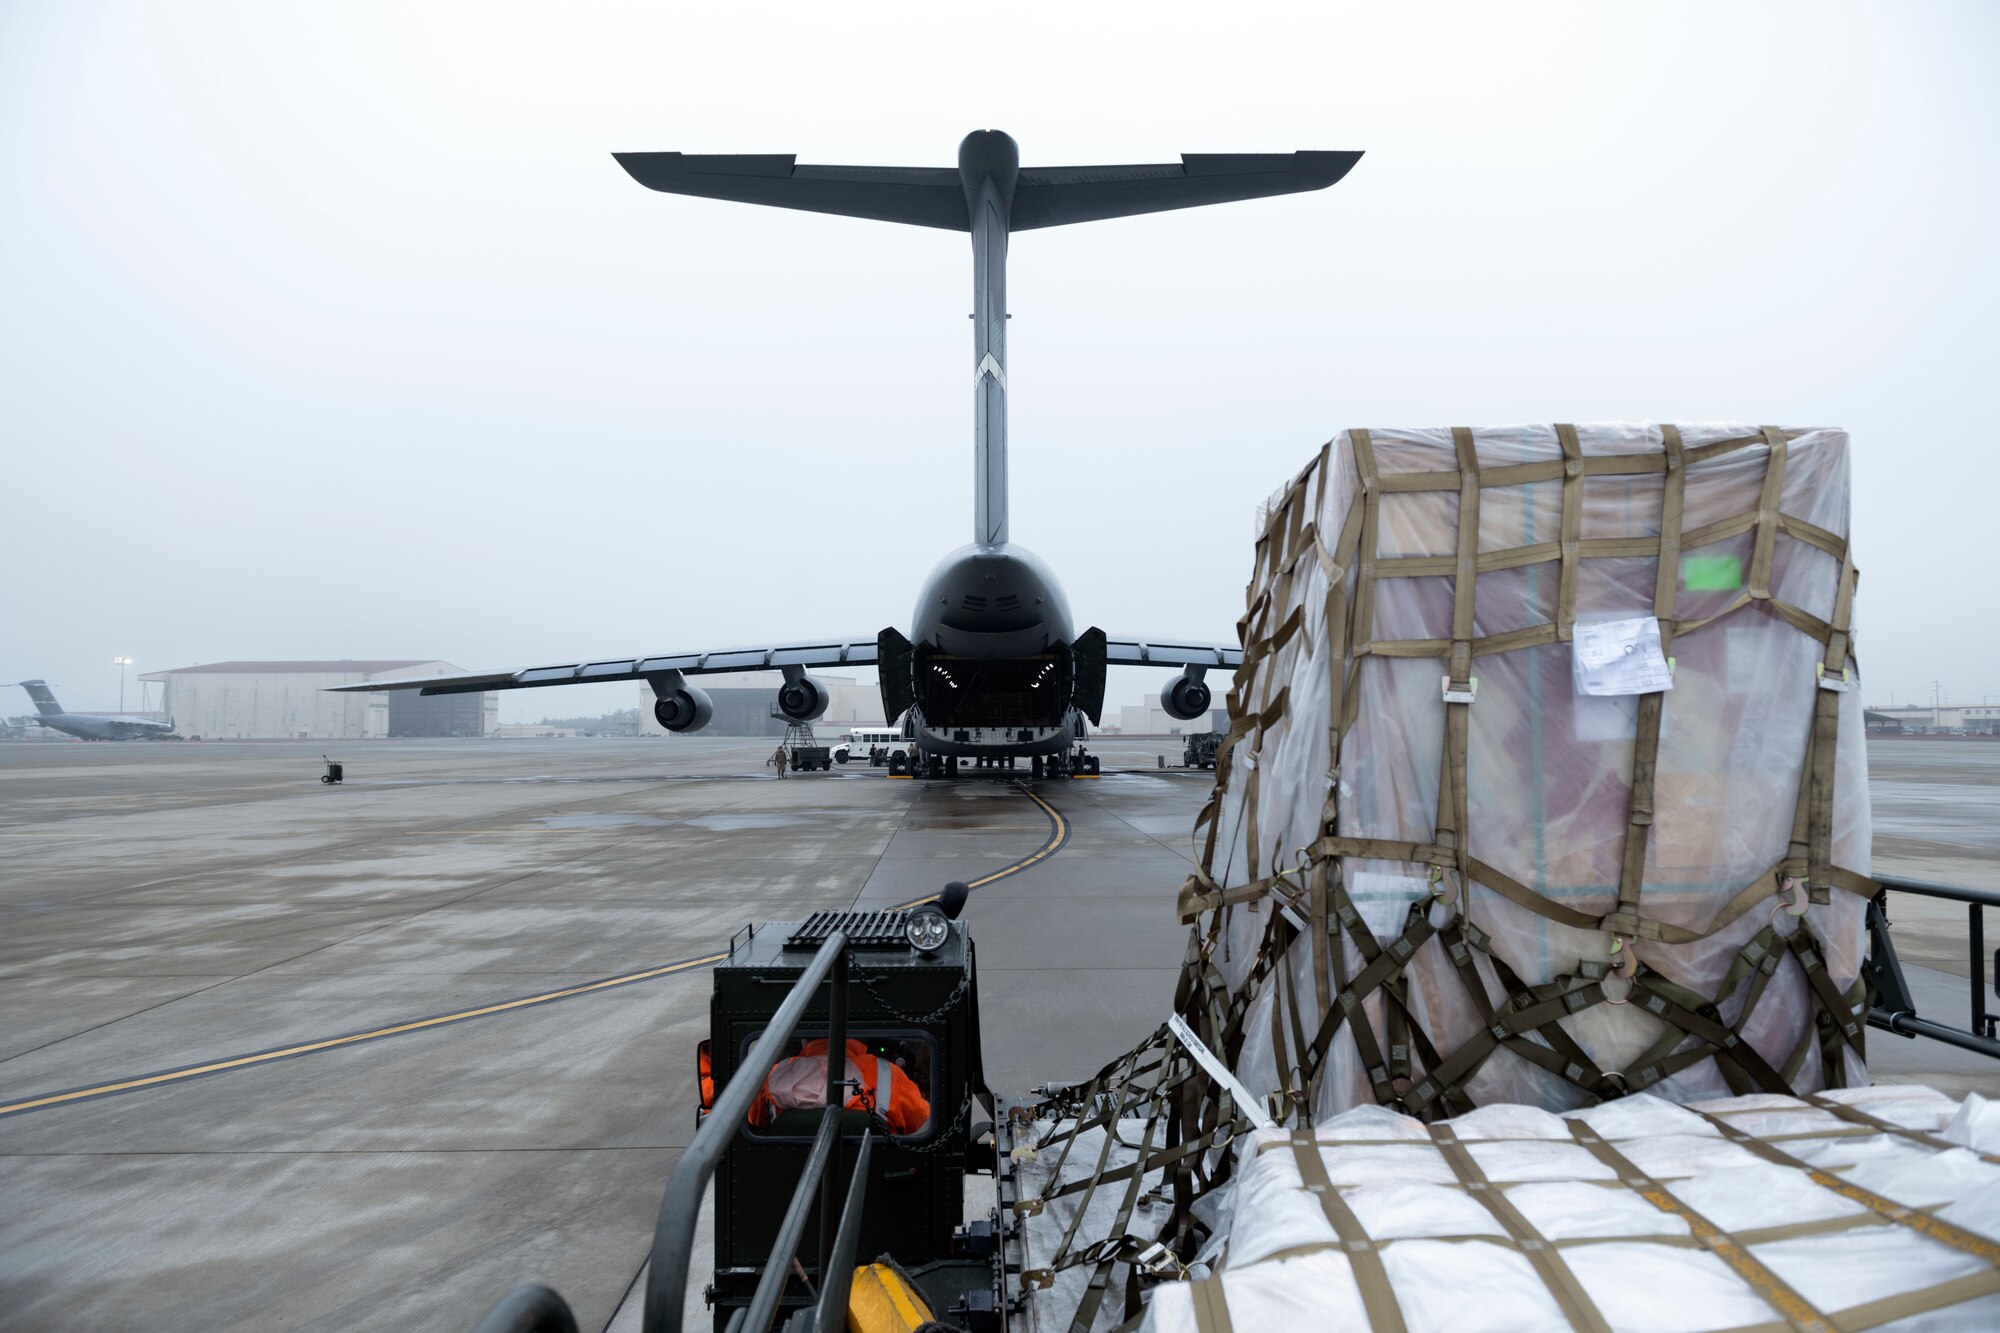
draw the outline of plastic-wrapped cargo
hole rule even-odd
[[[1356,1106],[1382,1104],[1429,1121],[1500,1102],[1560,1111],[1647,1090],[1675,1102],[1753,1093],[1783,1094],[1865,1084],[1863,950],[1870,837],[1862,721],[1853,655],[1847,436],[1838,429],[1607,424],[1343,432],[1271,503],[1257,555],[1215,793],[1195,828],[1201,868],[1182,891],[1182,916],[1198,926],[1183,1014],[1278,1119],[1323,1123]]]
[[[1931,1330],[2000,1328],[2000,1108],[1972,1094],[1962,1105],[1922,1087],[1882,1087],[1795,1098],[1762,1094],[1680,1106],[1646,1094],[1557,1116],[1529,1106],[1496,1106],[1428,1124],[1381,1107],[1360,1107],[1311,1129],[1267,1131],[1237,1142],[1238,1166],[1216,1240],[1217,1269],[1154,1287],[1142,1328],[1153,1333],[1208,1333],[1285,1328],[1364,1328],[1429,1333],[1541,1330]]]

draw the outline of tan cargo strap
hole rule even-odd
[[[1140,1261],[1137,1255],[1127,1254],[1122,1244],[1111,1253],[1099,1253],[1083,1296],[1070,1324],[1070,1333],[1088,1333],[1093,1326],[1114,1264],[1122,1259],[1136,1267]],[[1142,1192],[1146,1171],[1132,1172],[1111,1229],[1112,1236],[1123,1239]],[[1141,1140],[1149,1150],[1163,1109],[1158,1099],[1149,1099],[1152,1105]],[[1079,1207],[1063,1239],[1063,1248],[1067,1250],[1087,1209]],[[1108,1128],[1104,1138],[1107,1148],[1118,1136]],[[1104,1172],[1101,1159],[1096,1175],[1101,1181]],[[1136,1304],[1136,1285],[1130,1294]]]
[[[1452,432],[1459,477],[1456,556],[1453,571],[1453,603],[1451,639],[1443,685],[1445,700],[1445,731],[1436,810],[1434,843],[1454,853],[1453,868],[1464,874],[1469,817],[1466,773],[1470,703],[1464,702],[1475,686],[1472,676],[1480,502],[1480,472],[1471,428],[1455,427]]]
[[[1431,843],[1337,836],[1327,836],[1317,842],[1314,849],[1320,855],[1413,862],[1451,868],[1456,862],[1455,850]]]
[[[2000,1243],[1964,1229],[1920,1209],[1905,1206],[1836,1175],[1814,1167],[1784,1152],[1773,1144],[1752,1135],[1723,1119],[1692,1106],[1686,1107],[1716,1127],[1724,1137],[1769,1162],[1802,1172],[1813,1182],[1867,1208],[1887,1220],[1995,1267],[2000,1267]]]
[[[1074,1180],[1048,1190],[1038,1198],[1045,1204],[1055,1199],[1093,1192],[1099,1186],[1129,1180],[1135,1176],[1142,1177],[1161,1167],[1174,1165],[1190,1155],[1228,1146],[1236,1137],[1250,1128],[1250,1121],[1239,1119],[1222,1123],[1195,1137],[1118,1167],[1112,1167],[1091,1178]],[[1073,1130],[1063,1134],[1064,1138],[1074,1138]]]
[[[1817,1005],[1831,1020],[1834,1030],[1858,1055],[1864,1054],[1863,1034],[1867,1016],[1864,1008],[1860,1010],[1835,986],[1826,970],[1823,945],[1810,933],[1802,917],[1796,930],[1787,940],[1787,946],[1803,970]]]
[[[1777,871],[1768,872],[1742,890],[1702,930],[1693,930],[1620,910],[1597,918],[1541,896],[1528,886],[1476,858],[1469,861],[1471,880],[1558,924],[1674,945],[1694,943],[1713,936],[1779,890],[1780,879]],[[1827,876],[1830,886],[1871,898],[1880,889],[1872,881],[1847,871],[1834,871]],[[1361,854],[1385,857],[1385,859],[1435,860],[1428,855],[1388,858],[1386,852],[1368,851]],[[1322,848],[1335,841],[1359,842],[1363,840],[1322,840]],[[1414,844],[1377,844],[1384,848]]]
[[[1490,941],[1476,925],[1455,919],[1440,930],[1440,937],[1487,1030],[1495,1036],[1494,1025],[1500,1014],[1487,994],[1473,959],[1473,949],[1485,954],[1506,995],[1505,1011],[1514,1016],[1535,1006],[1539,997],[1524,986],[1507,962],[1491,950]],[[1606,1075],[1554,1019],[1532,1029],[1548,1044],[1544,1046],[1520,1034],[1518,1015],[1509,1023],[1503,1023],[1500,1030],[1509,1034],[1500,1040],[1516,1054],[1581,1087],[1592,1102],[1604,1091]],[[1414,1093],[1422,1097],[1427,1091],[1421,1083]]]
[[[1334,959],[1338,952],[1331,930],[1331,884],[1334,871],[1332,863],[1324,858],[1313,861],[1308,873],[1309,907],[1309,929],[1313,944],[1311,961],[1316,1009],[1323,1014],[1331,1002],[1330,976],[1336,965]]]
[[[1603,1002],[1602,986],[1595,982],[1564,991],[1559,997],[1540,1001],[1496,1016],[1486,1029],[1466,1039],[1442,1064],[1433,1066],[1423,1079],[1402,1100],[1409,1113],[1416,1116],[1435,1098],[1461,1086],[1502,1043],[1524,1056],[1535,1043],[1524,1039],[1524,1033],[1547,1030],[1556,1020]],[[1555,1060],[1542,1065],[1573,1083],[1597,1094],[1606,1075],[1589,1062]]]
[[[1560,537],[1561,545],[1561,563],[1555,623],[1558,640],[1566,642],[1572,640],[1579,570],[1584,466],[1577,434],[1574,425],[1558,423],[1555,429],[1563,455],[1563,481]]]
[[[1425,914],[1416,911],[1403,933],[1385,949],[1380,947],[1343,890],[1335,885],[1333,906],[1340,925],[1355,941],[1367,962],[1358,974],[1335,995],[1308,1049],[1315,1089],[1333,1039],[1344,1023],[1351,1020],[1350,1033],[1362,1058],[1365,1071],[1379,1103],[1389,1104],[1396,1096],[1392,1075],[1363,1011],[1368,997],[1398,974],[1435,931]]]
[[[1789,1096],[1790,1089],[1787,1083],[1737,1031],[1695,1009],[1677,1002],[1655,976],[1640,972],[1631,1002],[1700,1039],[1713,1048],[1718,1065],[1734,1065],[1756,1082],[1762,1092]],[[1643,1000],[1638,991],[1646,992]]]
[[[1835,1318],[1842,1330],[1862,1330],[1976,1299],[2000,1290],[2000,1272],[1988,1270],[1974,1273],[1927,1288],[1882,1298],[1844,1309],[1836,1314]]]
[[[1559,924],[1582,930],[1596,930],[1600,928],[1600,918],[1577,911],[1536,893],[1510,876],[1477,859],[1468,859],[1469,873],[1473,882],[1499,893],[1516,904]]]
[[[1756,513],[1755,539],[1751,567],[1747,581],[1750,597],[1757,599],[1769,599],[1774,543],[1788,447],[1784,433],[1768,425],[1761,430],[1769,452]]]
[[[1298,997],[1298,986],[1290,963],[1289,941],[1275,950],[1279,960],[1271,973],[1274,998],[1270,1008],[1270,1035],[1275,1066],[1280,1076],[1280,1090],[1295,1092],[1302,1096],[1309,1079],[1306,1063],[1306,1042]],[[1291,929],[1281,915],[1273,924],[1276,930],[1289,933]]]
[[[1826,1316],[1759,1260],[1735,1238],[1689,1207],[1579,1119],[1567,1121],[1574,1139],[1617,1174],[1623,1183],[1660,1211],[1677,1217],[1687,1224],[1692,1234],[1744,1281],[1798,1333],[1834,1333],[1835,1325]]]
[[[1304,1189],[1315,1195],[1347,1258],[1373,1333],[1406,1333],[1406,1325],[1378,1249],[1329,1178],[1311,1131],[1295,1131],[1290,1141]]]
[[[1357,656],[1365,654],[1373,637],[1373,606],[1379,543],[1379,509],[1381,492],[1378,482],[1372,446],[1367,430],[1355,430],[1350,435],[1361,492],[1362,519],[1357,541],[1355,591],[1352,606],[1352,627],[1349,634],[1350,651]]]
[[[1620,912],[1639,913],[1647,851],[1653,819],[1658,750],[1666,692],[1654,690],[1639,698],[1628,821],[1621,865],[1618,898]],[[1669,424],[1661,426],[1665,463],[1653,611],[1660,628],[1662,654],[1672,663],[1672,627],[1679,576],[1680,528],[1684,510],[1685,467],[1679,428]]]
[[[1428,1127],[1437,1148],[1468,1194],[1486,1208],[1520,1249],[1554,1297],[1572,1328],[1582,1333],[1610,1333],[1610,1326],[1556,1249],[1509,1200],[1504,1191],[1495,1187],[1449,1126],[1435,1124]]]
[[[1190,1289],[1191,1305],[1197,1330],[1201,1333],[1235,1333],[1228,1311],[1223,1282],[1219,1275],[1192,1283]]]
[[[1941,1151],[1958,1150],[1971,1151],[1987,1162],[2000,1164],[2000,1156],[1953,1143],[1938,1136],[1874,1117],[1854,1106],[1836,1101],[1819,1094],[1809,1093],[1801,1095],[1803,1100],[1849,1123],[1912,1141]]]

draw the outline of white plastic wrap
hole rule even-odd
[[[1059,1190],[1088,1180],[1101,1163],[1107,1172],[1130,1167],[1146,1149],[1148,1122],[1139,1118],[1115,1121],[1116,1134],[1108,1145],[1104,1127],[1086,1129],[1078,1134],[1066,1154],[1056,1145],[1039,1154],[1023,1156],[1014,1166],[1015,1187],[1021,1196],[1047,1200],[1042,1210],[1019,1218],[1014,1262],[1022,1273],[1048,1269],[1065,1256],[1064,1239],[1072,1235],[1071,1252],[1114,1235],[1151,1239],[1157,1237],[1170,1219],[1170,1207],[1161,1190],[1164,1168],[1147,1172],[1138,1187],[1139,1194],[1121,1232],[1116,1223],[1129,1183],[1119,1180],[1064,1196]],[[1094,1275],[1094,1263],[1068,1264],[1053,1272],[1052,1286],[1027,1288],[1021,1322],[1029,1333],[1066,1333]],[[1091,1330],[1114,1330],[1125,1321],[1123,1294],[1128,1265],[1115,1261]],[[1074,1120],[1035,1123],[1025,1143],[1074,1130]],[[1165,1125],[1153,1124],[1152,1152],[1164,1144]]]
[[[1955,1248],[1734,1143],[1694,1110],[1642,1094],[1561,1117],[1526,1106],[1493,1105],[1446,1122],[1489,1181],[1556,1252],[1610,1327],[1660,1333],[1770,1325],[1781,1316],[1744,1276],[1705,1244],[1689,1244],[1689,1223],[1649,1201],[1573,1138],[1568,1120],[1581,1121],[1708,1224],[1729,1234],[1754,1260],[1827,1316],[1966,1279],[1917,1303],[1936,1307],[1879,1324],[1901,1330],[2000,1328],[2000,1283],[1993,1256]],[[1453,1170],[1423,1123],[1381,1108],[1363,1106],[1317,1127],[1312,1150],[1379,1255],[1409,1333],[1475,1333],[1572,1327],[1545,1279]],[[1826,1094],[1882,1122],[1937,1136],[1960,1132],[1968,1147],[1937,1146],[1855,1124],[1801,1100],[1765,1095],[1693,1104],[1802,1162],[1908,1209],[1927,1210],[1982,1242],[2000,1241],[2000,1166],[1980,1154],[2000,1152],[2000,1126],[1975,1096],[1961,1106],[1926,1088],[1879,1087]],[[1368,1328],[1369,1318],[1353,1268],[1317,1194],[1304,1183],[1289,1135],[1279,1131],[1241,1141],[1218,1285],[1234,1329]],[[1153,1333],[1214,1333],[1189,1283],[1157,1287],[1143,1327]],[[1802,1226],[1805,1234],[1760,1238],[1759,1231]]]
[[[1283,718],[1236,741],[1218,799],[1212,879],[1226,889],[1295,865],[1322,835],[1332,773],[1338,772],[1336,832],[1348,837],[1427,842],[1435,836],[1445,725],[1442,657],[1361,656],[1358,712],[1336,758],[1330,751],[1335,673],[1346,670],[1326,621],[1330,562],[1306,557],[1264,575],[1250,595],[1275,597],[1266,625],[1302,614],[1302,631],[1252,669],[1238,715],[1261,713],[1287,694]],[[1760,599],[1672,638],[1673,684],[1664,697],[1641,909],[1651,920],[1702,932],[1729,901],[1787,857],[1812,725],[1821,645]],[[1469,853],[1549,899],[1595,917],[1615,909],[1632,787],[1639,699],[1579,694],[1569,641],[1477,655],[1466,755]],[[1466,895],[1467,914],[1528,987],[1610,960],[1611,934],[1561,925],[1477,885]],[[1808,430],[1788,440],[1777,511],[1837,540],[1848,535],[1847,439],[1840,430]],[[1687,465],[1683,533],[1756,513],[1771,453],[1761,442]],[[1860,694],[1839,697],[1831,864],[1866,876],[1870,838]],[[1448,575],[1375,578],[1372,625],[1355,627],[1357,640],[1450,640],[1455,581]],[[1561,535],[1563,480],[1486,487],[1480,494],[1478,550],[1488,552],[1556,542]],[[1376,544],[1378,557],[1451,557],[1457,552],[1457,489],[1382,493]],[[1485,1026],[1443,949],[1433,941],[1404,970],[1414,1019],[1445,1056]],[[1480,571],[1475,584],[1476,638],[1548,623],[1556,618],[1559,562]],[[1659,472],[1581,479],[1581,539],[1658,537],[1665,480]],[[1576,561],[1575,621],[1582,623],[1653,615],[1656,556],[1589,555]],[[1728,607],[1754,558],[1755,530],[1684,548],[1674,619],[1697,622]],[[1762,904],[1697,944],[1636,943],[1637,956],[1659,975],[1710,998],[1746,941],[1774,918]],[[1785,954],[1741,1034],[1777,1070],[1809,1035],[1814,1005],[1800,963]],[[1348,857],[1340,873],[1360,915],[1385,943],[1401,931],[1409,903],[1426,897],[1429,865]],[[1770,596],[1822,620],[1833,617],[1842,563],[1812,542],[1778,531],[1771,546]],[[1598,1004],[1563,1019],[1563,1026],[1602,1069],[1621,1072],[1668,1029],[1638,1004]],[[1475,1104],[1514,1102],[1561,1110],[1585,1102],[1584,1090],[1502,1048],[1484,1061],[1464,1089]],[[1804,915],[1838,990],[1854,986],[1862,956],[1864,901],[1838,890]],[[1344,432],[1298,491],[1328,549],[1359,496],[1352,435]],[[1451,431],[1371,431],[1379,475],[1457,468]],[[1311,1107],[1317,1120],[1376,1100],[1347,1027],[1335,1037]],[[1253,998],[1235,1071],[1259,1097],[1284,1086],[1273,1048],[1270,979]],[[1555,428],[1537,425],[1475,431],[1480,470],[1563,458]],[[1269,904],[1230,907],[1216,959],[1232,992],[1244,986],[1269,920]],[[1659,427],[1609,424],[1577,427],[1582,457],[1663,453]],[[1701,1060],[1651,1088],[1674,1102],[1729,1094],[1714,1060]],[[1298,996],[1314,997],[1313,950],[1299,942],[1285,956]],[[1759,433],[1756,426],[1682,427],[1685,449]],[[1825,1084],[1815,1051],[1792,1082],[1802,1092]],[[1749,988],[1739,985],[1719,1008],[1723,1024],[1737,1023]],[[1475,960],[1490,997],[1506,998],[1487,958]],[[1845,1083],[1866,1082],[1860,1060],[1846,1053]],[[1362,963],[1352,944],[1336,938],[1351,977]],[[1366,1009],[1375,1033],[1385,1022],[1379,993]],[[1780,917],[1781,936],[1799,929],[1797,917]]]

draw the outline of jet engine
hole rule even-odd
[[[1168,680],[1162,689],[1160,696],[1162,709],[1178,721],[1189,721],[1202,716],[1210,710],[1211,693],[1202,676],[1203,668],[1189,667]]]
[[[830,702],[830,695],[822,683],[801,671],[795,675],[789,673],[778,693],[778,708],[786,719],[795,723],[804,723],[819,719],[826,711]]]
[[[684,685],[659,696],[654,705],[655,718],[666,731],[678,733],[698,731],[710,722],[713,712],[713,702],[709,693],[690,685]]]

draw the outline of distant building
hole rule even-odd
[[[424,697],[410,691],[391,694],[330,694],[325,687],[366,681],[460,674],[461,668],[445,661],[412,659],[376,660],[343,659],[312,661],[228,661],[144,674],[139,679],[163,685],[160,713],[173,718],[179,736],[209,739],[361,739],[395,737],[481,737],[497,725],[498,697],[490,692]]]
[[[1904,734],[1905,728],[1900,719],[1878,710],[1864,709],[1864,726],[1867,735],[1889,735]]]
[[[2000,734],[2000,705],[1904,705],[1872,706],[1864,710],[1870,734],[1983,734]]]
[[[714,704],[712,721],[699,735],[783,737],[787,723],[769,716],[783,678],[776,670],[691,676],[686,679],[709,694]],[[879,689],[873,681],[858,685],[854,677],[825,675],[815,672],[812,676],[828,689],[830,700],[826,714],[814,723],[815,727],[846,727],[883,723]],[[640,721],[643,735],[668,735],[652,714],[655,697],[650,687],[640,683]]]

